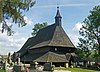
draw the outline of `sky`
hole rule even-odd
[[[24,27],[18,27],[18,25],[16,24],[14,24],[9,21],[6,22],[10,25],[12,24],[13,26],[12,28],[15,32],[16,33],[12,36],[7,36],[6,32],[2,34],[1,32],[0,33],[0,54],[8,54],[9,52],[12,53],[18,51],[23,45],[29,37],[31,37],[32,28],[33,28],[36,23],[40,23],[47,22],[49,26],[50,25],[54,23],[54,18],[56,14],[57,8],[57,4],[60,8],[60,12],[62,17],[62,26],[66,33],[69,37],[75,46],[76,46],[79,41],[78,40],[79,36],[80,37],[79,33],[79,29],[82,27],[82,23],[85,18],[90,14],[89,11],[93,9],[94,6],[100,5],[100,0],[36,0],[36,3],[28,12],[24,12],[25,16],[24,18],[25,18],[27,25]],[[0,31],[1,31],[1,24],[0,26]]]

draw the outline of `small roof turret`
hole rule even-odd
[[[55,24],[57,25],[61,25],[61,20],[62,18],[60,14],[59,7],[57,5],[57,12],[55,18]]]

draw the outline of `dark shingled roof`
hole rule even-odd
[[[78,57],[79,56],[74,53],[66,53],[66,59],[69,61],[71,57],[72,57],[74,61],[79,61],[81,59]]]
[[[40,57],[40,56],[46,54],[44,53],[25,53],[24,56],[21,56],[21,61],[23,61],[27,62],[25,61],[30,62],[31,60],[31,62],[35,60]]]
[[[45,46],[53,46],[66,47],[70,47],[74,48],[74,46],[64,31],[62,27],[55,24],[54,24],[52,25],[51,25],[42,29],[38,32],[35,40],[32,40],[36,43],[31,42],[33,43],[33,46],[29,49],[37,48]]]
[[[21,61],[25,62],[23,61],[28,62],[69,62],[70,59],[73,59],[74,62],[81,60],[80,59],[75,53],[71,53],[61,54],[52,52],[49,52],[45,53],[26,53],[24,57],[23,55],[21,58]]]
[[[36,62],[68,62],[67,58],[66,60],[66,55],[65,54],[61,55],[63,54],[59,54],[52,52],[49,52],[45,53],[40,53],[42,54],[38,53],[31,54],[27,53],[24,58],[23,56],[21,59],[23,61],[28,61],[31,62],[29,61]]]
[[[63,55],[61,54],[57,54],[53,52],[47,52],[47,53],[33,61],[40,62],[68,62],[68,60],[67,60],[65,55],[63,53]]]

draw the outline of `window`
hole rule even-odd
[[[57,51],[57,48],[55,48],[55,51]]]

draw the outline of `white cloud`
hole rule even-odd
[[[20,32],[19,33],[16,29],[16,34],[15,32],[13,36],[7,36],[7,33],[6,32],[2,33],[1,34],[2,24],[0,24],[0,54],[8,54],[10,51],[12,54],[15,50],[15,52],[19,50],[23,45],[26,41],[28,39],[22,36],[24,35]],[[26,16],[25,19],[28,24],[32,24],[32,22],[30,18],[29,20]],[[9,21],[7,21],[7,25],[10,25],[13,24]],[[15,28],[14,26],[13,28]]]
[[[77,43],[78,45],[79,40],[78,39],[80,36],[78,34],[74,34],[72,33],[70,34],[69,35],[69,36],[71,40],[75,47],[76,47]]]
[[[20,38],[18,33],[13,36],[7,36],[6,33],[2,33],[4,34],[0,33],[0,54],[8,54],[9,52],[13,53],[15,50],[15,52],[19,50],[23,45],[27,39],[28,38],[21,37],[20,35]]]
[[[71,38],[73,43],[74,43],[75,46],[78,44],[80,36],[79,33],[80,28],[82,28],[83,23],[79,22],[77,22],[74,27],[73,26],[72,33],[70,35]]]
[[[25,16],[24,15],[25,22],[30,25],[33,23],[31,19]]]
[[[73,29],[75,31],[79,31],[80,29],[81,28],[82,28],[83,23],[79,22],[77,23],[76,23]]]
[[[82,28],[83,23],[79,22],[77,22],[74,26],[72,30],[70,31],[68,35],[69,35],[69,37],[75,46],[78,44],[80,36],[79,33],[80,28]]]

